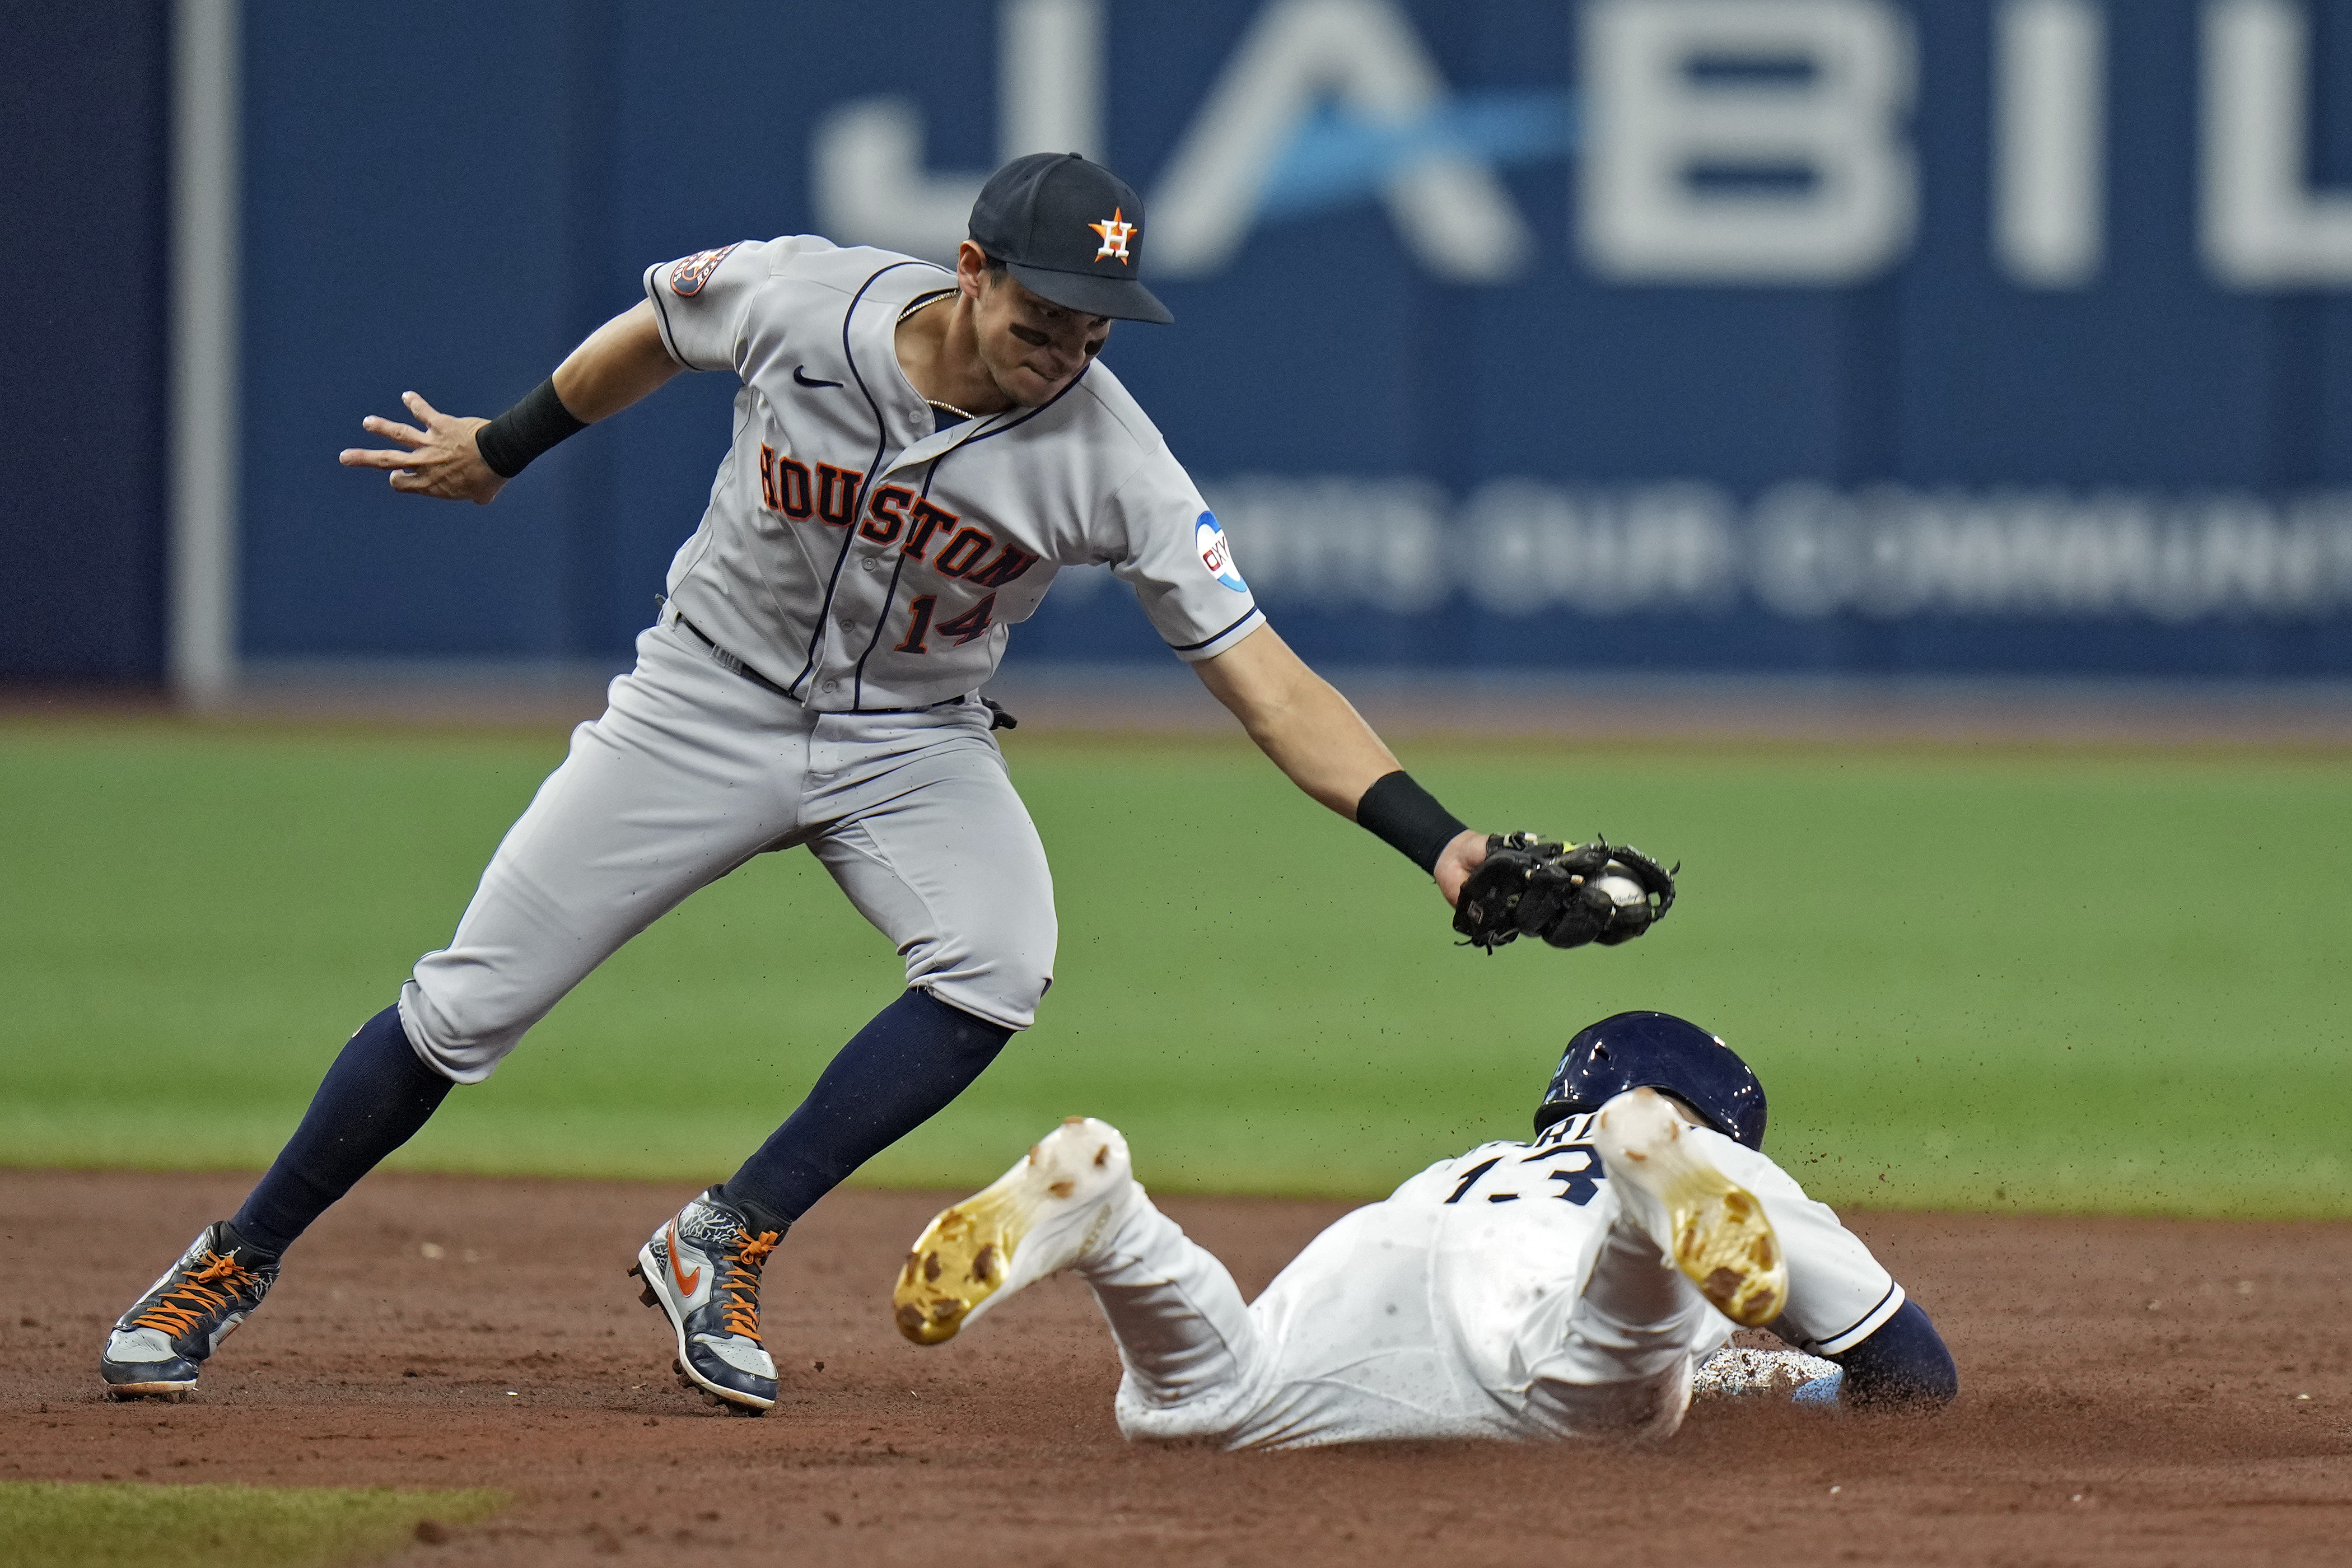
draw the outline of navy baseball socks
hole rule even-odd
[[[911,988],[867,1024],[835,1058],[799,1108],[724,1184],[725,1197],[776,1229],[791,1223],[867,1161],[944,1109],[993,1061],[1014,1032]]]
[[[647,1240],[628,1273],[642,1279],[641,1300],[665,1311],[677,1342],[674,1369],[681,1384],[736,1415],[758,1415],[774,1405],[777,1391],[774,1365],[760,1334],[758,1287],[764,1262],[793,1222],[863,1163],[943,1109],[995,1058],[1013,1033],[911,988],[844,1046],[801,1105],[728,1182],[690,1201]]]
[[[693,1200],[639,1251],[647,1302],[664,1307],[677,1334],[680,1378],[736,1410],[754,1415],[774,1403],[775,1372],[759,1336],[757,1291],[762,1265],[791,1223],[860,1165],[946,1106],[995,1058],[1013,1032],[910,989],[845,1044],[795,1112],[727,1184]],[[115,1325],[100,1362],[110,1396],[181,1398],[194,1388],[201,1364],[258,1305],[277,1278],[279,1256],[324,1210],[424,1126],[454,1085],[417,1058],[393,1006],[362,1025],[332,1064],[292,1138],[232,1219],[210,1226]]]
[[[422,1129],[455,1085],[425,1064],[409,1043],[395,1005],[373,1017],[354,1034],[333,1063],[292,1137],[234,1217],[232,1224],[251,1244],[272,1253],[281,1252],[358,1181]]]
[[[392,1006],[362,1025],[332,1064],[291,1140],[233,1218],[212,1225],[116,1323],[100,1362],[109,1397],[182,1399],[195,1387],[202,1363],[261,1302],[278,1276],[279,1256],[331,1203],[421,1128],[453,1086],[417,1058]]]

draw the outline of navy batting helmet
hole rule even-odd
[[[1687,1104],[1706,1123],[1748,1147],[1760,1151],[1767,1122],[1766,1093],[1752,1069],[1718,1037],[1685,1020],[1656,1011],[1623,1012],[1589,1026],[1571,1037],[1534,1120],[1537,1134],[1571,1114],[1599,1110],[1613,1096],[1644,1086],[1670,1094]]]

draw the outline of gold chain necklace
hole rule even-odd
[[[954,297],[958,289],[946,289],[928,294],[912,300],[903,308],[897,321],[898,324],[903,324],[922,310],[943,300]],[[926,404],[935,409],[955,415],[960,420],[968,421],[977,419],[977,416],[954,405],[939,399],[926,398]]]
[[[925,308],[940,300],[953,297],[958,290],[950,289],[921,295],[910,301],[904,307],[897,319],[898,322],[902,324]]]

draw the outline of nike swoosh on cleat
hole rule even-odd
[[[694,1270],[690,1279],[681,1273],[678,1264],[678,1242],[674,1219],[668,1226],[668,1246],[666,1249],[671,1277],[684,1294],[689,1297],[698,1286],[703,1276],[703,1270],[699,1266]]]
[[[804,374],[804,366],[796,365],[793,372],[793,380],[800,385],[810,388],[830,388],[842,386],[843,382],[809,378]]]

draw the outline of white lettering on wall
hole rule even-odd
[[[1373,123],[1402,124],[1423,119],[1446,97],[1446,84],[1407,18],[1392,0],[1275,0],[1257,16],[1184,134],[1151,197],[1152,267],[1160,277],[1197,276],[1220,271],[1234,260],[1255,219],[1268,175],[1305,120],[1327,101]],[[1428,271],[1459,282],[1491,283],[1515,276],[1527,266],[1534,245],[1515,204],[1490,166],[1468,155],[1433,151],[1403,164],[1386,182],[1383,197],[1405,245]]]
[[[1310,592],[1320,599],[1406,613],[1426,610],[1450,594],[1453,585],[1444,555],[1445,501],[1436,487],[1423,480],[1309,477],[1297,479],[1243,478],[1214,487],[1206,495],[1244,569],[1287,584],[1316,584]]]
[[[1997,12],[1994,58],[1993,250],[1997,261],[2013,280],[2031,289],[2059,289],[2084,287],[2095,278],[2102,261],[2105,100],[2104,11],[2089,0],[2005,0]]]
[[[2310,189],[2306,152],[2311,75],[2308,17],[2302,7],[2286,0],[2215,0],[2205,8],[2202,122],[2202,244],[2208,268],[2224,285],[2254,289],[2352,284],[2352,194]]]
[[[1916,86],[1914,41],[1906,16],[1882,0],[1593,0],[1584,10],[1580,73],[1585,111],[1579,241],[1600,275],[1623,282],[1829,285],[1852,283],[1885,270],[1910,245],[1917,210],[1916,166],[1903,128]],[[1733,175],[1721,188],[1709,188],[1706,175]],[[1745,189],[1736,177],[1744,170],[1759,177]]]
[[[2287,621],[2352,612],[2352,492],[2319,492],[2279,502],[2240,492],[2180,495],[2010,489],[1975,491],[1875,485],[1849,492],[1810,481],[1777,486],[1744,510],[1722,487],[1697,481],[1570,487],[1521,478],[1492,481],[1455,507],[1427,481],[1411,479],[1238,477],[1209,487],[1208,497],[1230,536],[1239,567],[1265,603],[1423,614],[1458,595],[1500,614],[1725,613],[1745,600],[1795,621],[1850,614],[1891,620],[1927,615],[2061,619],[2137,617],[2178,624],[2224,616]],[[1105,574],[1066,571],[1055,580],[1062,602],[1097,589]]]
[[[1532,481],[1506,479],[1487,485],[1469,499],[1461,521],[1469,556],[1480,563],[1465,585],[1473,599],[1501,613],[1527,612],[1560,603],[1599,616],[1642,608],[1714,605],[1728,598],[1738,583],[1730,499],[1717,487],[1695,482],[1619,489],[1562,489]]]
[[[1811,618],[1848,610],[1890,620],[1920,614],[1996,615],[2052,618],[2139,616],[2179,624],[2223,615],[2293,620],[2352,607],[2352,496],[2323,492],[2280,507],[2246,494],[2166,497],[2118,491],[2077,498],[2054,491],[1922,492],[1884,485],[1849,495],[1805,482],[1781,487],[1759,500],[1750,524],[1750,580],[1758,599],[1784,616]]]

